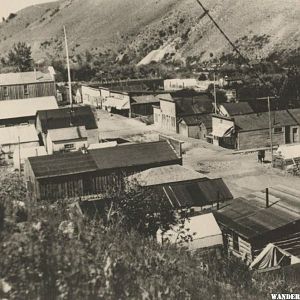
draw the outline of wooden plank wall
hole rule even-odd
[[[4,86],[0,86],[0,100],[19,99],[33,98],[37,97],[52,96],[56,96],[56,87],[54,82],[40,82],[42,83],[37,83],[27,84],[27,86],[28,94],[25,94],[24,89],[24,85],[12,85],[6,86],[8,96],[6,96],[4,90]]]

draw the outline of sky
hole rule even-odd
[[[9,14],[13,12],[14,13],[21,9],[31,5],[42,3],[53,2],[53,0],[0,0],[0,16],[1,18],[4,17],[6,18]]]

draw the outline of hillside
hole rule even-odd
[[[112,51],[118,54],[125,52],[131,61],[147,63],[153,60],[207,60],[212,52],[216,56],[230,50],[227,43],[207,17],[203,17],[203,12],[195,0],[62,0],[57,2],[29,7],[18,12],[16,17],[6,22],[0,23],[0,51],[5,53],[16,41],[26,41],[31,44],[35,58],[64,55],[62,25],[66,25],[70,43],[71,57],[88,50],[92,53]],[[204,5],[208,8],[213,16],[230,37],[252,58],[266,57],[273,53],[291,53],[300,48],[300,39],[299,24],[300,6],[298,0],[250,0],[203,0]]]

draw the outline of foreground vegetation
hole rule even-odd
[[[296,278],[288,283],[283,274],[266,275],[255,279],[244,265],[220,252],[202,253],[190,253],[169,245],[160,245],[151,237],[146,238],[136,231],[122,223],[125,218],[116,218],[105,226],[100,220],[87,218],[77,214],[62,202],[54,204],[40,203],[34,206],[30,201],[22,202],[27,198],[22,178],[1,170],[0,213],[0,298],[15,299],[255,299],[267,299],[270,292],[282,292],[296,290]],[[208,268],[202,268],[206,263]]]

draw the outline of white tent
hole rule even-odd
[[[294,256],[288,252],[271,243],[270,242],[254,260],[251,264],[250,269],[261,271],[265,271],[269,269],[274,269],[286,266],[295,264],[300,263],[300,259],[298,257]]]
[[[23,148],[18,149],[17,147],[15,150],[13,156],[14,169],[17,170],[21,169],[20,168],[20,164],[21,164],[21,168],[24,163],[24,160],[29,157],[38,156],[47,155],[45,148],[46,147],[40,146],[37,147]]]
[[[284,159],[285,160],[291,159],[298,158],[300,157],[300,144],[289,144],[285,145],[280,145],[275,154],[275,155]]]
[[[172,229],[164,233],[160,229],[157,233],[157,240],[160,244],[164,241],[168,241],[172,244],[176,244],[180,246],[186,246],[189,250],[193,250],[206,248],[216,246],[222,246],[223,242],[222,233],[212,213],[208,213],[210,214],[206,214],[192,217],[184,222],[183,226],[179,225],[173,226]]]

